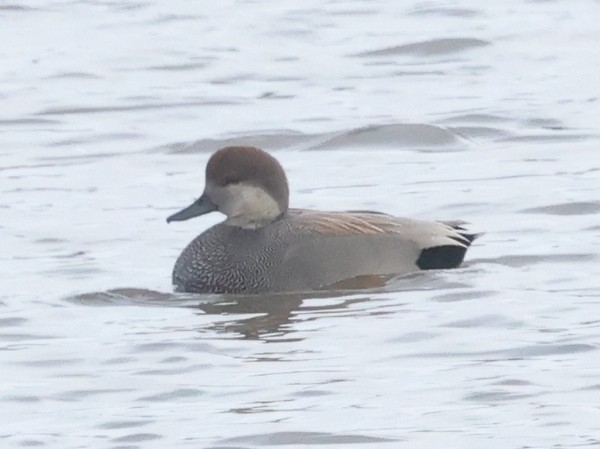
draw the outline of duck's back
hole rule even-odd
[[[173,279],[177,291],[225,293],[250,293],[313,290],[359,276],[372,275],[400,274],[424,268],[449,268],[460,264],[472,237],[450,225],[436,222],[426,222],[398,218],[383,214],[366,212],[330,212],[291,210],[286,216],[258,229],[245,229],[224,224],[218,224],[199,236],[186,247],[175,264]],[[446,248],[437,254],[427,254],[426,251],[435,248]],[[421,266],[431,263],[430,258],[435,256],[437,266]],[[449,260],[440,264],[440,255]]]

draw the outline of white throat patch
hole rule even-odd
[[[270,194],[260,187],[249,184],[239,183],[241,184],[232,184],[225,187],[226,193],[226,198],[219,207],[220,211],[228,216],[226,223],[235,226],[246,228],[258,228],[276,219],[282,212],[280,206]]]

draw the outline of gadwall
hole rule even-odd
[[[421,270],[454,268],[460,265],[468,248],[477,235],[466,232],[459,222],[434,222],[400,218],[377,212],[363,211],[331,212],[288,208],[289,190],[284,170],[275,158],[257,147],[224,147],[212,155],[207,164],[205,189],[200,198],[191,205],[168,218],[167,222],[185,220],[214,211],[222,212],[228,218],[197,236],[182,252],[175,264],[172,278],[176,291],[210,293],[261,293],[317,290],[357,278],[401,274]]]

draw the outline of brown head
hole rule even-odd
[[[277,160],[264,151],[253,147],[233,146],[223,148],[214,153],[209,160],[206,169],[206,182],[205,189],[201,197],[189,207],[169,217],[167,222],[183,220],[217,210],[227,215],[226,224],[248,228],[256,228],[273,221],[287,213],[289,201],[289,191],[285,173]]]

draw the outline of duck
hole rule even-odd
[[[323,290],[350,280],[401,275],[422,270],[452,269],[460,266],[467,250],[479,235],[466,231],[464,222],[430,221],[398,217],[375,211],[327,211],[289,208],[290,191],[285,171],[275,157],[258,148],[247,146],[230,146],[217,150],[208,160],[205,173],[205,187],[201,196],[189,206],[168,217],[167,222],[181,221],[217,211],[225,215],[225,220],[207,229],[188,244],[176,260],[172,274],[175,292],[231,294],[264,294]]]

